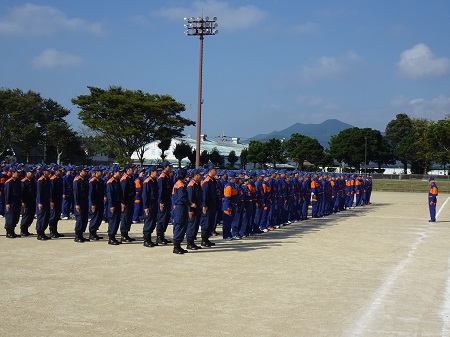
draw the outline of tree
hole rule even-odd
[[[264,143],[261,142],[256,140],[251,140],[248,147],[248,161],[254,163],[255,165],[260,164],[261,168],[268,161]]]
[[[396,119],[392,120],[387,124],[385,132],[387,140],[391,145],[396,156],[402,162],[404,166],[404,172],[407,173],[407,166],[408,162],[398,154],[398,149],[402,140],[412,132],[413,123],[410,117],[406,114],[402,113],[396,115]],[[405,153],[402,150],[401,153]]]
[[[241,151],[240,157],[241,167],[242,169],[246,169],[246,166],[249,161],[248,158],[248,150],[249,149],[245,148]]]
[[[44,144],[44,152],[47,144],[48,125],[53,122],[63,123],[65,118],[70,112],[51,99],[43,99],[40,94],[32,91],[24,92],[18,89],[6,89],[0,91],[0,115],[1,113],[0,131],[1,149],[4,150],[14,145],[21,149],[25,156],[28,164],[31,150],[39,144]]]
[[[190,165],[191,167],[195,167],[196,161],[196,149],[193,149],[191,153],[188,157],[189,161],[190,161]]]
[[[292,134],[290,139],[282,144],[282,148],[289,158],[296,163],[297,168],[303,170],[303,164],[305,160],[306,160],[312,163],[317,163],[322,159],[324,155],[324,151],[323,146],[315,139],[310,137],[296,133]]]
[[[47,127],[47,139],[50,144],[56,149],[57,159],[57,165],[61,164],[61,158],[63,154],[71,149],[73,150],[73,144],[77,143],[80,145],[76,134],[69,126],[66,122],[50,122]]]
[[[89,87],[90,95],[81,95],[71,101],[80,108],[79,117],[82,123],[98,133],[110,150],[114,152],[119,160],[130,162],[132,153],[153,141],[181,137],[184,127],[195,123],[180,116],[181,112],[185,110],[185,106],[177,102],[170,96],[145,93],[139,90],[133,91],[112,86],[106,90],[94,87]]]
[[[190,145],[184,142],[181,142],[177,144],[176,145],[173,152],[173,153],[175,157],[178,161],[178,166],[181,167],[181,160],[187,157],[192,153],[192,149]]]
[[[435,160],[445,166],[450,160],[450,116],[447,116],[446,119],[437,121],[432,127],[430,131],[430,137],[431,147],[435,155]]]
[[[281,139],[271,138],[265,143],[264,144],[265,151],[267,160],[272,164],[274,168],[276,168],[276,164],[279,163],[283,163],[286,161],[282,148],[282,143],[283,143]]]
[[[373,161],[379,159],[383,149],[382,135],[379,131],[368,128],[361,129],[356,127],[342,130],[338,135],[332,136],[329,143],[330,147],[329,152],[332,156],[332,157],[342,163],[342,161],[355,168],[356,171],[360,171],[361,163]]]
[[[169,149],[171,144],[171,139],[169,138],[165,138],[167,139],[163,139],[158,143],[158,147],[161,151],[161,157],[162,161],[164,161],[166,157],[165,152]]]
[[[228,160],[230,168],[234,168],[235,163],[239,160],[239,158],[236,154],[234,150],[231,150],[228,156]]]
[[[205,165],[207,165],[210,159],[209,158],[209,154],[207,150],[203,150],[200,154],[200,164],[204,166]]]
[[[211,151],[209,155],[209,157],[211,161],[214,165],[219,167],[224,165],[224,160],[223,156],[221,156],[219,151],[215,146]]]

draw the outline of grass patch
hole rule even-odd
[[[416,192],[424,192],[424,193],[429,191],[429,184],[427,180],[413,179],[374,179],[373,184],[373,190],[378,191],[393,191]],[[450,181],[447,177],[443,179],[436,179],[436,183],[439,189],[439,193],[450,193]]]

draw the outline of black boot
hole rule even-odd
[[[181,248],[181,247],[180,243],[174,243],[173,253],[176,254],[183,254],[188,252]]]
[[[78,243],[83,243],[87,241],[91,241],[89,239],[85,238],[84,239],[83,232],[79,232],[75,234],[75,238],[74,241]]]
[[[44,241],[51,239],[51,237],[47,236],[46,235],[44,231],[38,231],[37,240]]]
[[[209,236],[207,235],[202,235],[202,239],[201,246],[208,247],[216,246],[215,245],[215,243],[214,243],[209,240]]]
[[[21,228],[21,232],[20,236],[23,237],[27,237],[33,235],[34,235],[34,233],[30,233],[28,230],[28,228]]]
[[[50,236],[53,238],[57,238],[64,237],[64,235],[59,233],[58,233],[57,229],[57,225],[54,225],[50,227]]]
[[[108,243],[110,245],[119,245],[120,243],[117,239],[116,241],[115,235],[113,235],[109,234],[108,237],[109,238]]]
[[[198,246],[197,246],[194,241],[195,240],[187,240],[187,247],[185,248],[192,250],[197,250],[202,248]]]
[[[14,228],[8,228],[10,229],[6,229],[6,238],[16,238],[19,236],[15,233]]]
[[[90,231],[90,236],[88,237],[92,240],[97,241],[101,239],[103,239],[103,238],[98,236],[96,231]]]
[[[128,232],[121,232],[121,241],[122,243],[127,242],[129,243],[134,241],[134,239],[130,238],[128,234]]]
[[[169,243],[170,243],[170,241],[166,240],[163,231],[162,233],[158,233],[157,236],[157,244],[166,245]]]
[[[144,235],[144,241],[143,245],[146,247],[154,247],[155,245],[155,244],[151,239],[151,235]]]

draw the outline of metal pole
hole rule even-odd
[[[199,64],[199,68],[198,91],[198,108],[197,112],[196,145],[196,167],[200,167],[200,155],[201,149],[200,145],[201,135],[201,117],[202,95],[202,70],[203,48],[203,35],[200,35],[200,47]]]
[[[365,138],[365,176],[367,176],[367,135]]]

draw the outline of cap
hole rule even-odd
[[[431,178],[430,176],[429,181],[434,181],[435,180],[432,176]]]
[[[172,165],[169,161],[165,160],[161,163],[161,165],[163,168],[167,166],[172,166]]]
[[[124,170],[128,170],[128,169],[132,168],[132,166],[128,164],[126,164],[123,169]]]
[[[236,172],[232,171],[231,170],[228,174],[228,178],[236,178]]]

